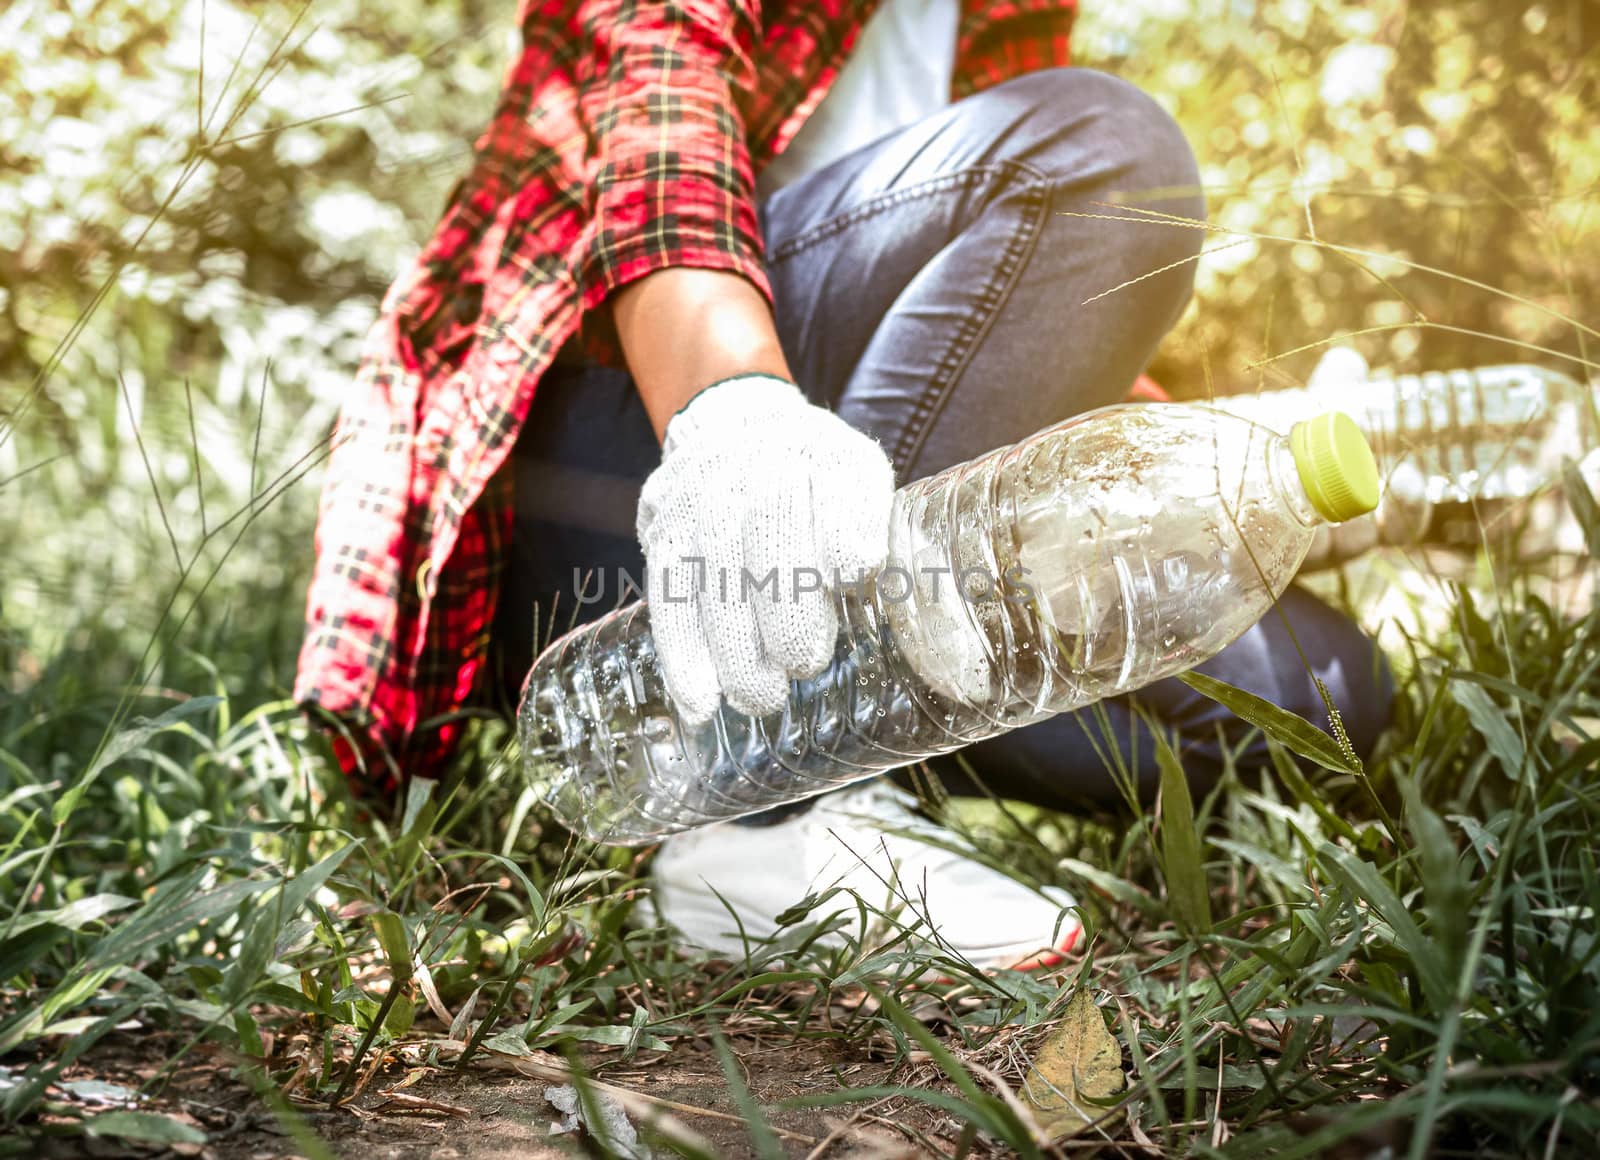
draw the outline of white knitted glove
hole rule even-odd
[[[794,384],[767,375],[747,375],[717,383],[696,396],[666,427],[662,464],[645,480],[638,510],[637,530],[647,565],[646,596],[655,648],[667,688],[680,714],[692,725],[713,716],[724,694],[733,709],[762,716],[784,706],[791,678],[813,677],[831,662],[839,625],[828,590],[883,565],[894,489],[892,465],[878,444],[829,411],[809,403]]]

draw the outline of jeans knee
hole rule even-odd
[[[1084,195],[1090,200],[1126,204],[1135,217],[1148,212],[1202,223],[1206,212],[1196,157],[1180,126],[1158,102],[1132,83],[1100,71],[1078,67],[1042,69],[1001,85],[1025,106],[1032,131],[1022,136],[1026,156],[1017,158],[1045,175],[1063,196]],[[1152,245],[1171,252],[1168,260],[1176,261],[1200,251],[1203,231],[1182,224],[1165,228],[1154,226],[1148,231]]]

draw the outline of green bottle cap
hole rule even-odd
[[[1302,483],[1316,511],[1331,522],[1340,523],[1370,512],[1379,504],[1380,478],[1370,445],[1352,419],[1340,412],[1329,412],[1295,424],[1290,433],[1290,447]]]

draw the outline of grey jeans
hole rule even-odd
[[[810,397],[880,439],[904,483],[1017,440],[1074,414],[1121,400],[1189,299],[1202,232],[1173,219],[1204,219],[1195,160],[1178,127],[1154,101],[1126,82],[1089,69],[1042,70],[967,98],[779,190],[760,207],[778,330],[791,369]],[[632,528],[640,484],[659,461],[659,448],[628,374],[612,368],[562,362],[542,381],[512,458],[518,515],[495,635],[505,691],[515,690],[531,659],[534,602],[562,627],[598,616],[615,605],[614,593],[575,609],[577,576],[644,575]],[[931,764],[953,792],[977,792],[967,765],[990,792],[1055,808],[1117,804],[1113,750],[1147,797],[1158,780],[1146,714],[1178,741],[1195,788],[1208,788],[1247,726],[1178,681],[1163,681],[1130,696],[1010,733]],[[1381,656],[1351,621],[1300,589],[1291,589],[1259,625],[1201,669],[1320,723],[1326,715],[1312,676],[1328,687],[1357,751],[1367,751],[1387,722],[1390,684]],[[1245,747],[1244,763],[1265,764],[1263,743]]]

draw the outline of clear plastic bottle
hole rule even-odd
[[[1441,505],[1525,498],[1558,480],[1565,458],[1582,461],[1589,476],[1600,463],[1596,448],[1595,404],[1589,388],[1559,373],[1531,365],[1506,365],[1393,377],[1368,373],[1357,355],[1343,373],[1322,374],[1309,386],[1217,398],[1214,406],[1281,432],[1313,415],[1337,409],[1352,417],[1371,443],[1383,481],[1383,499],[1373,515],[1320,531],[1305,566],[1332,566],[1379,545],[1412,545],[1426,538]]]
[[[702,726],[686,727],[673,711],[656,662],[645,604],[630,605],[561,638],[539,656],[525,683],[519,717],[520,759],[540,795],[566,824],[601,842],[634,844],[836,788],[1182,672],[1214,655],[1257,622],[1294,575],[1318,525],[1370,511],[1377,500],[1377,476],[1370,451],[1351,420],[1335,413],[1299,424],[1287,438],[1207,406],[1115,406],[1072,419],[1023,441],[904,487],[896,494],[887,564],[871,578],[834,587],[841,628],[833,663],[818,677],[794,682],[786,708],[759,719],[726,707]]]

